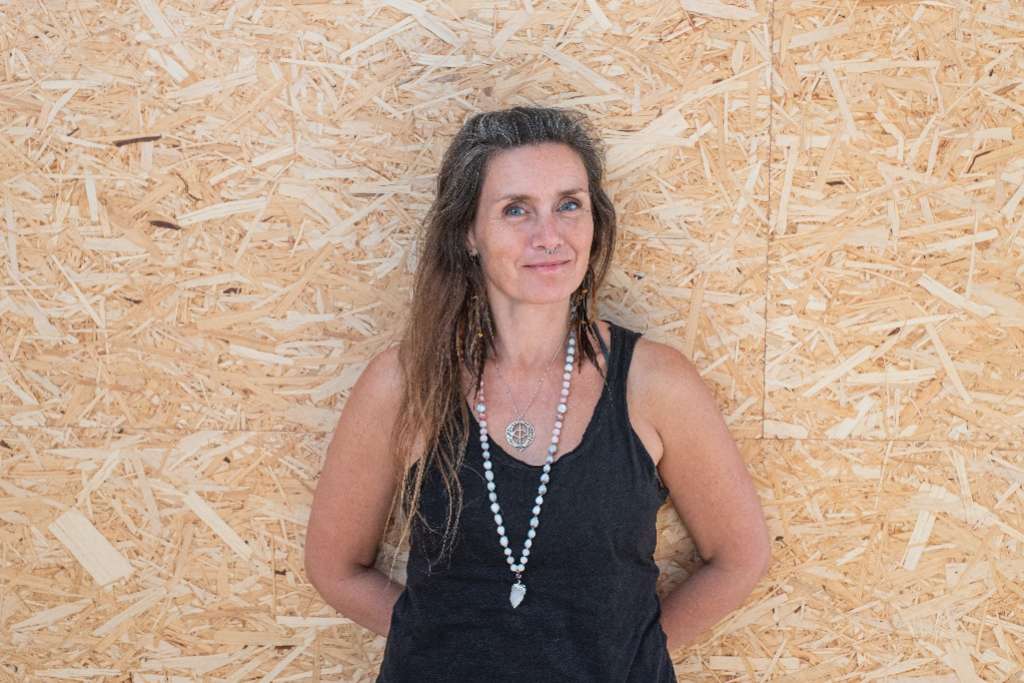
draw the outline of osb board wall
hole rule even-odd
[[[373,680],[384,641],[327,608],[302,575],[302,544],[310,497],[337,413],[368,357],[393,342],[407,299],[418,221],[429,204],[433,175],[448,138],[472,111],[530,102],[587,110],[608,143],[609,183],[623,235],[600,313],[686,351],[712,386],[758,486],[774,541],[774,566],[743,606],[692,647],[674,653],[679,680],[1019,681],[1024,663],[1024,432],[1024,205],[1024,12],[1018,2],[724,2],[487,4],[390,2],[74,3],[13,1],[0,6],[0,130],[3,273],[0,400],[0,675],[13,680]],[[666,592],[694,568],[693,545],[668,504],[659,517],[659,591]]]

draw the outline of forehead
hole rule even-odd
[[[482,200],[493,200],[502,195],[510,194],[539,196],[546,193],[563,191],[570,188],[587,188],[587,176],[585,167],[578,153],[569,146],[559,143],[544,143],[507,149],[493,154],[486,164],[484,182],[481,190]]]

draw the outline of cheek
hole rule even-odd
[[[525,236],[518,231],[503,226],[491,233],[489,241],[489,248],[496,258],[506,261],[515,261],[520,258],[526,246]]]

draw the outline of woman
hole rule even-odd
[[[417,271],[409,321],[400,345],[374,356],[353,388],[331,441],[310,515],[305,553],[308,577],[327,602],[354,621],[388,638],[377,682],[430,681],[634,681],[646,683],[675,680],[669,652],[690,642],[740,604],[767,570],[770,546],[758,497],[714,400],[693,365],[680,352],[591,314],[614,249],[617,218],[602,185],[603,159],[585,118],[569,110],[519,107],[474,115],[460,130],[443,158]],[[660,603],[655,592],[656,512],[669,494],[705,563]],[[405,588],[374,568],[379,544],[400,505],[404,513],[401,539],[411,538]]]

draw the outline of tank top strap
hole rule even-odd
[[[606,367],[610,367],[609,349],[600,333],[599,327],[596,321],[591,324],[591,329],[598,341],[602,353],[605,359]],[[610,328],[615,324],[608,321]]]
[[[655,487],[655,494],[662,501],[667,495],[667,489],[662,481],[651,457],[633,428],[630,418],[627,400],[627,386],[629,370],[636,345],[642,333],[620,325],[608,320],[610,331],[610,349],[603,349],[606,353],[606,380],[608,384],[608,418],[613,428],[614,437],[610,440],[628,454],[633,466],[650,478]]]
[[[623,411],[618,415],[625,418],[628,424],[628,412],[626,412],[626,394],[628,373],[634,349],[641,333],[621,326],[611,321],[607,321],[609,326],[610,334],[610,350],[604,344],[604,340],[599,338],[600,344],[606,359],[606,380],[609,386],[609,393],[616,411]]]

